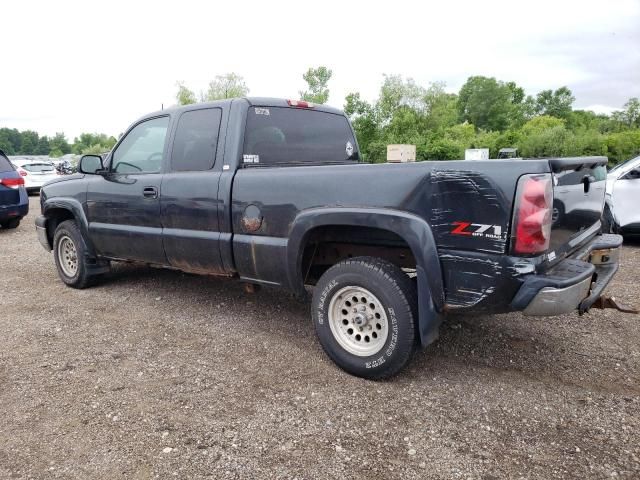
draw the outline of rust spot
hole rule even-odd
[[[244,230],[248,232],[254,232],[260,229],[260,228],[262,224],[262,218],[253,218],[243,217],[242,220],[242,225]]]

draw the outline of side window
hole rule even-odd
[[[171,171],[202,171],[209,170],[214,166],[222,111],[219,107],[209,109],[202,109],[184,112],[179,119],[173,144],[171,160]]]
[[[165,116],[145,121],[135,126],[117,147],[112,156],[112,171],[119,173],[159,173],[162,165],[165,140],[170,118]]]

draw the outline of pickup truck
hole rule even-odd
[[[601,233],[607,162],[605,157],[468,161],[430,161],[400,164],[362,164],[357,141],[347,116],[337,109],[300,101],[265,98],[240,98],[175,108],[148,114],[132,124],[107,157],[87,155],[81,158],[78,174],[62,177],[42,187],[40,216],[35,220],[39,242],[53,254],[60,278],[71,287],[84,288],[109,270],[111,261],[140,262],[199,274],[235,277],[248,284],[278,287],[303,296],[312,288],[311,315],[321,345],[332,360],[349,373],[373,380],[395,375],[408,363],[414,351],[435,341],[441,321],[450,313],[498,313],[521,311],[528,315],[557,315],[574,311],[587,312],[617,271],[621,236]]]

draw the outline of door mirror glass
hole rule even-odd
[[[86,174],[97,174],[99,170],[103,170],[102,158],[98,155],[85,155],[80,159],[79,168],[79,172]]]

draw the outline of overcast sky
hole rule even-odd
[[[204,89],[211,78],[232,71],[244,76],[251,95],[293,98],[305,85],[300,75],[310,66],[325,65],[333,70],[329,103],[342,108],[345,94],[356,91],[372,101],[377,95],[384,73],[404,75],[425,86],[434,81],[445,81],[449,91],[457,91],[469,75],[484,75],[518,83],[531,95],[542,89],[570,86],[576,98],[575,107],[607,112],[620,107],[632,96],[640,97],[640,0],[614,0],[595,2],[586,0],[428,1],[266,1],[106,1],[59,2],[22,0],[2,2],[0,73],[0,126],[33,130],[50,135],[62,130],[70,140],[84,131],[117,135],[139,116],[175,103],[176,81],[180,80],[196,91]]]

